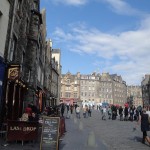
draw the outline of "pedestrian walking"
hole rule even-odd
[[[123,109],[121,105],[119,108],[119,111],[120,121],[123,121]]]
[[[91,117],[92,110],[91,106],[89,106],[88,111],[88,117]]]
[[[61,116],[64,117],[65,105],[63,102],[60,107],[62,108],[60,108],[61,110]]]
[[[124,113],[124,121],[127,121],[128,119],[128,108],[129,107],[125,106]]]
[[[80,108],[81,107],[77,106],[76,111],[76,117],[80,119]]]
[[[138,109],[136,108],[135,112],[136,116],[136,121],[140,120],[139,119],[139,117],[140,113]]]
[[[112,120],[116,120],[117,114],[117,110],[116,106],[113,106],[112,109]]]
[[[150,137],[147,136],[147,131],[149,131],[150,130],[149,125],[149,116],[150,115],[146,114],[146,110],[145,107],[142,111],[141,116],[140,114],[138,123],[139,125],[141,122],[141,131],[143,132],[143,136],[142,143],[144,144],[146,140],[150,145]]]
[[[67,114],[69,112],[70,108],[69,104],[67,104],[66,108],[67,106]]]
[[[109,105],[108,110],[108,119],[111,119],[112,113],[111,107]]]
[[[106,120],[106,113],[107,111],[106,106],[102,108],[103,112],[102,116],[102,120]]]
[[[87,110],[86,106],[84,107],[83,108],[83,116],[85,119],[87,115],[85,114],[87,114]]]
[[[134,107],[132,105],[129,110],[130,116],[130,121],[133,121],[134,117],[133,119],[134,113]]]
[[[70,109],[72,115],[73,113],[73,108],[74,108],[72,104],[71,103]]]

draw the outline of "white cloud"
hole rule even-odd
[[[88,0],[52,0],[53,3],[57,4],[61,3],[59,4],[70,5],[74,5],[75,6],[82,5],[86,4]]]
[[[140,11],[133,8],[127,3],[123,0],[99,0],[109,4],[110,5],[112,10],[119,14],[130,15],[139,15],[139,16],[143,15],[143,12]]]
[[[61,29],[57,28],[55,32],[55,37],[57,37],[56,41],[54,42],[59,42],[63,41],[70,49],[71,50],[76,52],[80,54],[84,54],[85,53],[94,55],[99,57],[105,59],[106,62],[103,69],[111,72],[114,73],[120,72],[123,77],[123,78],[128,84],[139,83],[140,83],[143,75],[149,73],[150,71],[150,66],[149,68],[150,60],[150,44],[149,40],[150,34],[150,17],[148,18],[147,18],[141,22],[141,26],[137,29],[136,30],[123,32],[119,34],[115,35],[116,34],[107,34],[102,32],[97,29],[89,29],[88,27],[84,27],[83,25],[72,28],[70,30],[67,34]]]

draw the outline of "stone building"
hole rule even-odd
[[[58,104],[58,101],[55,100],[59,98],[59,79],[61,71],[60,56],[61,54],[59,50],[59,59],[55,58],[56,57],[52,58],[52,45],[50,40],[46,40],[46,11],[44,8],[40,13],[40,0],[2,0],[0,3],[0,94],[3,93],[0,98],[0,122],[5,119],[11,119],[15,120],[20,118],[27,104],[32,102],[36,105],[40,112],[42,112],[45,106],[50,106]]]
[[[68,104],[73,104],[79,101],[80,99],[80,81],[78,77],[78,75],[73,75],[69,72],[65,73],[67,74],[62,74],[61,77],[61,90],[60,101],[65,103]]]
[[[73,93],[73,88],[71,88],[71,86],[73,87],[74,85],[74,80],[77,80],[78,84],[77,96],[77,100],[82,102],[83,105],[99,105],[102,103],[107,103],[115,105],[124,106],[124,105],[127,101],[127,87],[125,81],[122,80],[121,76],[117,76],[116,74],[112,75],[111,75],[108,73],[102,73],[102,75],[94,73],[88,75],[77,73],[77,75],[73,75],[70,73],[65,74],[67,75],[62,75],[61,84],[61,99],[62,99],[64,103],[66,98],[69,101],[72,97],[72,101],[75,102],[73,98],[70,93]]]
[[[122,77],[117,75],[118,74],[114,74],[112,75],[111,75],[113,87],[113,104],[118,104],[116,105],[124,106],[124,105],[127,101],[127,87],[126,82],[122,80]]]
[[[102,75],[100,75],[99,86],[98,90],[99,92],[99,97],[100,103],[106,103],[122,106],[126,103],[127,99],[127,91],[126,84],[122,79],[122,77],[117,75],[118,74],[114,74],[110,75],[109,73],[102,73]]]
[[[130,85],[132,86],[127,86],[127,96],[128,102],[130,105],[134,105],[135,107],[142,106],[143,108],[142,94],[142,90],[141,86],[136,86]]]
[[[45,69],[44,84],[45,85],[44,89],[47,95],[46,102],[46,106],[51,106],[52,104],[52,97],[53,97],[51,93],[51,89],[52,71],[51,63],[52,55],[51,57],[52,53],[51,55],[52,47],[52,42],[50,39],[46,41],[45,56]]]
[[[9,21],[4,55],[5,62],[7,62],[7,76],[6,76],[4,105],[3,106],[5,114],[4,114],[7,119],[17,119],[22,116],[23,110],[25,105],[31,101],[35,103],[36,105],[39,104],[38,100],[39,96],[36,96],[36,91],[38,83],[38,70],[37,70],[39,63],[39,41],[40,26],[42,23],[42,18],[40,12],[39,4],[40,0],[12,0],[10,4]]]
[[[54,94],[55,101],[55,105],[56,103],[58,104],[60,100],[60,93],[61,79],[61,68],[62,70],[61,61],[61,53],[60,49],[52,49],[52,60],[53,58],[55,59],[55,63],[57,63],[57,65],[55,70],[54,71],[52,67],[52,77],[54,78],[51,78],[56,80],[53,81],[52,79],[52,83],[54,83],[51,85],[56,85],[51,88],[55,87],[53,88],[56,89],[52,91],[56,91]]]
[[[3,101],[4,93],[3,95],[5,85],[4,83],[5,77],[5,73],[7,65],[5,62],[4,56],[6,40],[7,36],[7,32],[9,23],[9,13],[11,5],[11,1],[7,0],[1,0],[0,3],[0,123],[2,122],[3,110],[4,99]]]
[[[16,0],[12,0],[11,2],[9,16],[9,22],[8,26],[6,43],[5,48],[4,58],[7,63],[7,72],[5,90],[5,103],[3,109],[4,107],[5,117],[8,119],[16,119],[20,117],[21,117],[23,109],[25,97],[24,96],[27,91],[27,85],[29,82],[30,78],[32,75],[29,68],[31,68],[32,62],[28,57],[27,59],[28,53],[30,56],[30,52],[32,52],[32,48],[30,47],[29,49],[29,46],[32,41],[31,36],[30,38],[29,34],[32,35],[31,33],[32,31],[31,24],[33,24],[33,18],[34,14],[33,5],[37,6],[37,10],[39,9],[38,5],[38,1],[34,1]],[[34,60],[34,56],[30,59]],[[32,97],[33,99],[33,94]]]
[[[55,58],[54,56],[51,60],[51,97],[52,105],[56,105],[57,104],[56,101],[57,103],[58,91],[58,76],[59,78],[58,69],[58,63]]]
[[[150,74],[146,74],[141,83],[142,91],[142,97],[143,103],[143,107],[147,108],[147,110],[150,110]]]
[[[97,90],[99,86],[99,82],[100,76],[99,76],[95,73],[93,73],[89,75],[80,75],[80,100],[82,101],[83,105],[92,105],[90,106],[97,104],[95,103],[99,103],[98,92]]]
[[[8,0],[4,0],[6,1],[1,0],[0,3],[0,35],[2,35],[4,36],[1,36],[0,41],[0,55],[1,59],[4,58],[5,44],[6,39],[7,35],[7,31],[8,27],[9,19],[10,3],[10,1]]]
[[[100,75],[99,86],[98,90],[99,92],[99,97],[98,95],[99,99],[99,103],[103,103],[103,102],[111,104],[115,103],[114,102],[113,99],[114,101],[113,96],[113,84],[111,76],[110,77],[109,73],[102,73],[101,77]]]

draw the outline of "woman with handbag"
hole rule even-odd
[[[142,111],[142,112],[139,118],[138,124],[141,123],[141,130],[143,133],[143,138],[142,143],[145,143],[146,140],[150,145],[150,137],[148,136],[147,135],[147,131],[149,131],[150,130],[149,127],[149,116],[150,115],[146,114],[146,110],[145,107]]]

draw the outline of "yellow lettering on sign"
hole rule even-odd
[[[15,127],[10,126],[10,130],[13,131],[18,131],[22,130],[22,128],[18,126],[13,126]]]
[[[36,127],[25,127],[24,126],[23,131],[35,131],[36,129]]]

